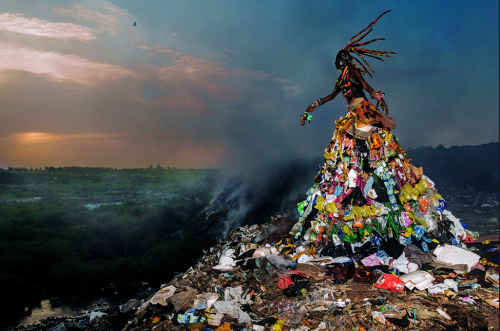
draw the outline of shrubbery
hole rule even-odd
[[[90,211],[76,202],[24,203],[8,203],[0,204],[0,264],[0,290],[7,301],[16,299],[19,304],[26,304],[30,301],[40,299],[40,292],[33,291],[39,286],[44,289],[47,296],[79,295],[83,292],[88,293],[110,284],[136,280],[161,278],[168,280],[174,272],[186,270],[201,255],[201,249],[214,244],[197,238],[187,234],[182,239],[169,237],[172,233],[183,229],[187,215],[188,207],[153,207],[132,201],[128,201],[120,205],[106,205]],[[18,296],[22,293],[22,301]]]

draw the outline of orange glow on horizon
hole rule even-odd
[[[12,134],[7,138],[19,144],[28,144],[51,143],[68,143],[83,139],[104,138],[111,138],[117,135],[101,134],[86,134],[64,135],[60,135],[41,132],[26,132],[24,133],[16,134]]]
[[[0,168],[10,166],[16,167],[55,166],[80,166],[126,168],[145,167],[151,164],[158,164],[183,168],[207,168],[227,167],[232,165],[234,161],[232,153],[223,140],[217,140],[209,143],[192,141],[178,142],[167,135],[81,134],[70,135],[41,132],[23,132],[25,133],[12,134],[4,138],[0,138]],[[149,139],[145,143],[144,139]]]

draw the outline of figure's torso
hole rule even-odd
[[[341,90],[342,94],[346,99],[349,103],[353,100],[357,98],[361,98],[366,99],[363,88],[359,81],[357,81],[353,75],[349,72],[346,74],[346,78],[344,82]]]

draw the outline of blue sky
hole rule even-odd
[[[395,132],[403,147],[467,145],[476,145],[498,140],[499,112],[499,25],[497,1],[376,1],[341,2],[337,1],[104,1],[25,1],[3,0],[0,17],[0,166],[79,166],[144,167],[150,164],[181,167],[236,167],[240,165],[321,155],[332,134],[335,120],[345,113],[345,105],[340,97],[317,109],[311,122],[301,128],[299,116],[311,102],[330,93],[339,74],[334,65],[335,54],[355,34],[386,10],[393,10],[379,20],[370,36],[387,39],[371,44],[372,48],[395,51],[399,54],[386,62],[369,61],[376,73],[366,81],[374,88],[384,90],[391,114],[397,121]]]

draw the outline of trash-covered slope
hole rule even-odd
[[[52,321],[55,331],[84,329],[101,330],[206,330],[228,331],[233,330],[381,330],[428,329],[451,330],[498,330],[498,269],[493,261],[498,260],[498,241],[468,243],[466,249],[450,245],[438,246],[427,254],[422,254],[406,245],[390,266],[375,262],[367,250],[346,251],[346,256],[328,257],[317,254],[301,264],[297,256],[307,240],[294,238],[288,234],[295,222],[283,217],[276,217],[266,224],[242,227],[232,232],[203,255],[194,266],[162,286],[147,300],[131,300],[122,305],[100,312],[108,315],[102,316],[95,312],[82,318]],[[399,248],[394,245],[394,253]]]

